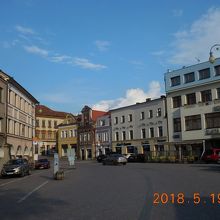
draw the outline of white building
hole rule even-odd
[[[193,156],[197,159],[199,159],[205,148],[220,147],[220,59],[217,59],[214,64],[207,62],[201,63],[166,73],[165,76],[165,82],[167,101],[168,127],[169,133],[169,141],[173,150],[179,151],[179,159],[183,159],[184,156]]]

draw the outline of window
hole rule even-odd
[[[3,130],[2,128],[3,124],[3,118],[0,118],[0,132],[4,131]]]
[[[215,89],[217,90],[217,99],[220,99],[220,88]]]
[[[173,108],[176,108],[181,106],[182,104],[181,100],[181,96],[177,96],[172,98],[173,100]]]
[[[134,146],[127,146],[127,153],[135,153],[135,149]]]
[[[140,118],[142,121],[145,117],[145,113],[143,112],[141,112]]]
[[[171,86],[175,86],[180,85],[180,76],[174,76],[176,77],[172,77],[171,80]]]
[[[42,120],[42,128],[45,128],[45,120]]]
[[[125,116],[121,116],[121,123],[124,123],[125,121]]]
[[[185,117],[185,121],[186,131],[195,130],[200,130],[201,128],[201,115],[194,115],[192,116],[187,116]]]
[[[186,100],[188,105],[191,105],[196,103],[196,94],[194,93],[190,93],[192,94],[187,94],[186,96]]]
[[[164,127],[160,126],[158,128],[158,136],[161,137],[163,136],[163,128]]]
[[[21,136],[25,136],[25,125],[22,124],[21,127]]]
[[[105,126],[105,120],[100,120],[100,126]]]
[[[194,72],[189,73],[185,74],[184,73],[184,77],[185,83],[189,83],[195,81],[195,76]]]
[[[215,67],[215,75],[218,76],[220,75],[220,65],[216,66]]]
[[[141,138],[144,139],[146,138],[146,131],[144,127],[142,130],[141,128]]]
[[[115,135],[115,140],[118,141],[119,141],[119,132],[116,132]]]
[[[174,118],[173,120],[173,124],[174,132],[181,132],[181,118]]]
[[[210,69],[208,68],[206,69],[200,70],[199,73],[199,80],[201,80],[205,79],[210,78]]]
[[[37,118],[36,123],[36,127],[39,127],[39,120]]]
[[[160,117],[161,115],[161,108],[158,108],[157,111],[157,117]]]
[[[115,117],[114,120],[114,124],[118,124],[118,117]]]
[[[51,120],[48,120],[48,128],[51,128]]]
[[[203,90],[205,91],[201,91],[201,101],[204,102],[212,101],[212,97],[211,90]]]
[[[124,131],[122,131],[122,140],[126,140],[126,132]]]
[[[153,118],[153,110],[149,110],[149,118]]]
[[[130,130],[129,133],[130,140],[133,140],[133,130]]]
[[[58,127],[57,126],[57,121],[54,121],[54,128]]]
[[[73,137],[73,130],[69,130],[69,137]]]
[[[220,112],[215,112],[217,113],[213,113],[205,114],[206,126],[206,128],[220,128]]]
[[[3,88],[0,87],[0,103],[3,103]]]
[[[154,128],[152,126],[149,130],[150,132],[150,136],[151,138],[154,137]]]
[[[132,114],[129,114],[128,117],[128,121],[131,122],[132,120]]]

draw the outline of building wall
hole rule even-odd
[[[78,152],[77,145],[77,124],[73,124],[71,125],[63,125],[59,126],[58,131],[58,152],[60,157],[67,156],[67,149],[74,148],[75,150],[76,156]]]
[[[220,146],[220,128],[207,129],[206,114],[215,113],[220,113],[220,95],[218,91],[220,91],[220,72],[217,72],[216,68],[220,67],[220,59],[217,59],[215,63],[213,64],[206,62],[178,70],[166,73],[165,78],[167,98],[167,113],[168,117],[169,139],[171,148],[175,149],[174,147],[179,145],[179,147],[192,151],[195,146],[199,147],[199,152],[200,156],[205,146],[206,147],[209,147],[210,143],[214,141]],[[187,128],[187,117],[196,115],[201,118],[201,128],[192,129]],[[174,131],[174,118],[180,118],[181,122],[181,131],[177,132]],[[199,71],[204,69],[209,69],[210,75],[209,77],[204,79],[200,79],[200,75]],[[207,101],[202,99],[202,92],[207,90],[211,90],[211,100]],[[185,83],[185,75],[189,73],[194,73],[195,78],[193,82]],[[176,76],[180,76],[180,85],[174,86],[171,85],[171,78]],[[180,96],[181,98],[181,105],[177,107],[174,107],[173,98],[173,97]],[[187,103],[187,95],[194,93],[195,95],[195,103]]]
[[[12,157],[20,156],[33,157],[33,150],[32,139],[35,132],[35,103],[23,93],[18,90],[14,85],[10,84],[8,86],[8,92],[7,115],[7,143],[12,146],[10,152]]]
[[[0,76],[0,170],[5,162],[9,160],[9,150],[7,146],[6,145],[6,106],[7,84],[5,80]]]
[[[128,147],[130,146],[134,146],[136,152],[141,153],[145,150],[152,151],[159,150],[161,149],[166,150],[167,146],[167,131],[166,108],[166,100],[164,96],[163,98],[152,100],[148,100],[143,103],[138,103],[135,105],[125,107],[117,109],[111,111],[112,135],[112,147],[114,151],[121,148],[121,152],[126,154],[130,151]],[[158,131],[158,127],[162,127],[163,134],[160,136]],[[150,133],[150,129],[154,129],[154,134],[152,138]],[[116,135],[117,131],[119,135],[119,141],[116,140]],[[123,132],[125,132],[127,138],[123,139]],[[130,133],[131,129],[133,132],[133,137],[132,139]],[[115,118],[118,118],[118,123],[116,123]],[[152,117],[150,117],[150,110],[152,113]],[[124,122],[121,120],[124,116]],[[143,135],[145,129],[145,136]],[[160,111],[157,110],[160,109]]]
[[[47,117],[49,116],[41,117],[37,116],[36,119],[37,123],[36,130],[36,136],[38,140],[38,148],[39,154],[43,154],[47,152],[47,151],[51,149],[56,148],[57,140],[57,134],[58,128],[57,126],[63,122],[65,118]]]
[[[111,131],[111,121],[110,114],[108,114],[97,118],[96,125],[96,156],[100,155],[101,154],[105,154],[111,151],[112,151],[112,146],[111,148],[112,143],[111,142],[112,138]]]

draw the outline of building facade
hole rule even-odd
[[[167,100],[168,127],[169,129],[169,140],[171,148],[178,151],[178,156],[181,161],[185,157],[191,156],[195,158],[195,160],[199,159],[205,150],[211,148],[220,148],[220,59],[217,59],[214,64],[207,62],[201,63],[170,72],[165,73],[165,81]]]
[[[112,151],[111,146],[112,145],[111,142],[112,138],[111,133],[111,117],[110,113],[106,113],[106,114],[97,118],[96,123],[96,154],[97,156],[101,154],[107,154],[111,152]]]
[[[146,99],[146,102],[141,103],[116,109],[110,111],[111,115],[112,133],[112,147],[113,151],[124,154],[135,153],[146,153],[153,152],[153,156],[156,156],[158,152],[163,152],[168,150],[167,137],[167,129],[166,106],[166,100],[165,96],[161,96],[161,98],[152,100],[150,99]]]
[[[79,152],[77,145],[77,134],[78,122],[77,117],[71,114],[68,114],[63,122],[64,123],[59,124],[58,127],[58,151],[59,157],[62,157],[67,156],[67,149],[73,148],[75,151],[77,158],[78,156],[78,150]]]
[[[37,143],[36,147],[38,150],[38,154],[43,155],[50,153],[50,151],[54,151],[57,150],[57,137],[58,125],[62,123],[65,120],[68,113],[63,112],[55,111],[43,105],[37,105],[36,108],[36,137]]]
[[[33,156],[33,137],[35,133],[35,105],[39,103],[35,98],[16,81],[11,77],[5,73],[1,71],[1,76],[7,77],[7,96],[6,107],[7,115],[6,119],[7,121],[6,128],[7,126],[6,135],[6,143],[9,148],[9,153],[11,158],[21,157],[32,158]]]
[[[7,98],[7,83],[8,77],[7,77],[0,72],[0,170],[5,162],[9,160],[10,156],[9,153],[9,149],[6,144],[6,122],[7,113],[6,109],[7,103],[6,104]]]
[[[97,158],[96,157],[96,141],[95,137],[96,125],[96,118],[103,115],[107,113],[105,112],[94,110],[93,110],[88,106],[84,106],[84,107],[81,112],[82,113],[81,118],[81,120],[78,127],[78,142],[80,158],[80,159],[84,160]]]

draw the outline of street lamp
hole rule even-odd
[[[213,56],[213,54],[212,49],[215,48],[217,49],[215,50],[219,50],[220,48],[220,44],[215,44],[211,47],[210,51],[209,55],[210,54],[209,58],[209,62],[213,64],[214,63],[216,58]]]

